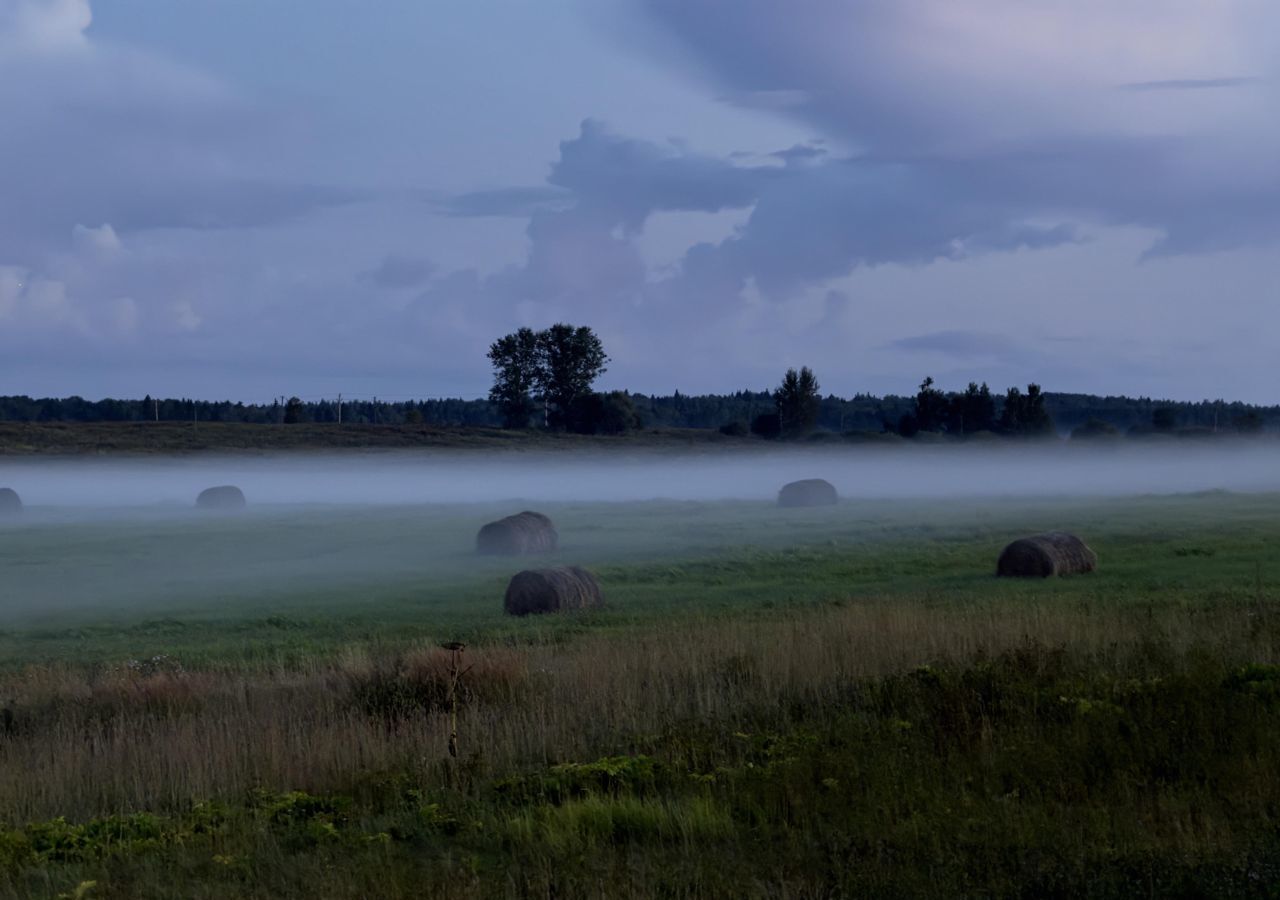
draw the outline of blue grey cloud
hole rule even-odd
[[[437,271],[437,266],[428,259],[421,257],[412,257],[399,254],[388,254],[377,267],[366,274],[369,280],[380,287],[390,289],[419,288],[429,281]]]
[[[1120,85],[1121,90],[1141,92],[1156,91],[1181,91],[1232,88],[1260,84],[1262,79],[1255,77],[1219,77],[1217,78],[1187,79],[1175,79],[1137,82]]]
[[[611,386],[696,390],[768,384],[782,365],[814,365],[833,390],[909,389],[924,352],[949,354],[956,374],[1015,382],[1048,374],[1079,387],[1162,390],[1162,380],[1267,385],[1276,341],[1274,241],[1280,240],[1279,127],[1274,116],[1280,16],[1258,0],[1168,4],[1167,0],[989,0],[967,5],[944,0],[624,0],[658,26],[646,52],[614,53],[567,7],[546,11],[500,0],[504,15],[523,23],[518,40],[507,40],[475,4],[405,5],[376,18],[338,0],[320,0],[305,22],[279,4],[255,5],[252,35],[235,20],[254,4],[103,2],[91,29],[88,0],[0,0],[0,377],[14,390],[34,389],[37,368],[66,390],[160,390],[141,370],[163,383],[187,369],[186,391],[236,382],[243,392],[353,390],[356,377],[402,393],[484,393],[486,344],[514,326],[570,319],[596,326],[611,350]],[[1197,373],[1165,360],[1211,328],[1230,347]],[[998,334],[1043,334],[1022,355],[999,355]],[[357,34],[341,73],[315,49]],[[1098,339],[1113,332],[1140,336],[1121,353]],[[1113,47],[1140,36],[1149,53],[1116,54]],[[1062,332],[1081,338],[1069,351],[1053,349]],[[1209,324],[1196,310],[1222,293]],[[273,46],[297,26],[307,38]],[[503,70],[473,64],[488,51]]]
[[[686,3],[679,0],[636,0],[637,5],[695,61],[695,70],[721,94],[785,92],[793,97],[784,114],[862,149],[861,160],[845,167],[877,173],[874,182],[850,188],[850,179],[827,168],[814,177],[826,186],[786,201],[786,215],[803,231],[807,217],[822,222],[830,253],[866,262],[939,256],[949,235],[972,248],[995,234],[991,248],[1048,246],[1067,238],[1073,223],[1136,225],[1164,232],[1148,256],[1204,252],[1269,243],[1280,237],[1280,189],[1270,160],[1280,153],[1280,131],[1269,111],[1280,105],[1280,82],[1275,77],[1280,10],[1235,2],[1211,7],[1144,0],[1131,4],[1029,4],[999,0],[959,8],[943,0],[905,0],[901,3],[751,0]],[[883,218],[884,230],[875,235],[863,225],[855,242],[839,236],[870,209]],[[1152,49],[1141,57],[1119,59],[1107,48],[1127,34]],[[758,228],[771,239],[787,237],[762,207],[744,239]],[[1259,72],[1246,77],[1200,77],[1205,67]],[[1230,88],[1242,89],[1238,106],[1224,107],[1215,97]],[[1018,220],[1051,221],[1046,232],[1028,231]],[[1169,104],[1162,95],[1207,95]],[[1161,77],[1116,78],[1148,72]]]
[[[447,215],[461,217],[503,217],[526,218],[541,209],[563,208],[571,202],[572,198],[569,192],[550,186],[540,186],[526,187],[515,186],[502,188],[466,192],[439,199],[436,205]]]

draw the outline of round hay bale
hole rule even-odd
[[[506,590],[504,608],[507,614],[519,616],[602,607],[603,601],[599,584],[591,573],[579,567],[560,567],[548,569],[521,571],[512,578]]]
[[[246,506],[246,499],[240,488],[232,485],[223,485],[207,488],[198,495],[196,502],[197,507],[203,509],[226,510],[241,509]]]
[[[1063,532],[1049,532],[1016,540],[1005,547],[999,558],[997,566],[997,577],[1047,577],[1093,572],[1097,566],[1097,554],[1077,536]]]
[[[5,487],[0,489],[0,516],[8,516],[20,514],[23,510],[23,504],[18,494],[11,488]]]
[[[838,503],[838,495],[834,486],[823,479],[807,479],[789,483],[783,486],[778,495],[777,506],[782,507],[812,507],[834,505]]]
[[[477,552],[484,555],[512,556],[555,552],[558,545],[558,535],[551,520],[545,515],[531,511],[525,511],[484,525],[477,534],[476,543]]]

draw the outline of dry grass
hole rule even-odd
[[[1123,672],[1134,652],[1157,643],[1171,657],[1196,651],[1227,661],[1277,662],[1276,631],[1259,609],[1229,608],[1198,616],[1176,609],[1160,611],[1030,605],[1022,608],[938,610],[904,602],[893,605],[856,604],[758,621],[718,621],[611,636],[589,636],[569,645],[468,648],[460,722],[462,757],[479,756],[489,770],[503,771],[632,751],[638,736],[659,735],[681,722],[730,722],[760,707],[821,709],[869,678],[1014,650],[1032,640],[1047,646],[1069,646],[1101,671]],[[449,654],[422,646],[391,660],[358,648],[304,670],[257,673],[121,666],[89,673],[69,668],[29,668],[0,682],[0,697],[13,697],[14,732],[0,742],[0,809],[12,824],[61,816],[78,819],[130,811],[178,811],[197,799],[235,797],[252,788],[351,791],[375,772],[411,772],[425,785],[449,779],[445,704]]]

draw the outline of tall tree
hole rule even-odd
[[[289,398],[285,406],[283,421],[286,424],[296,424],[302,422],[305,415],[305,407],[300,398],[295,396]]]
[[[972,434],[976,432],[995,430],[995,401],[986,382],[980,386],[975,382],[970,382],[964,393],[954,395],[950,398],[948,431],[958,434]]]
[[[941,431],[945,427],[948,411],[948,403],[946,395],[940,390],[934,387],[934,380],[927,376],[921,384],[915,401],[914,418],[917,431]]]
[[[806,366],[798,372],[793,368],[787,370],[781,384],[774,393],[781,434],[786,437],[799,436],[811,431],[816,425],[821,405],[818,382],[813,372]]]
[[[488,353],[494,372],[494,382],[488,398],[499,407],[504,428],[526,428],[536,407],[532,395],[539,387],[541,368],[540,336],[526,326],[493,342]]]
[[[575,401],[591,393],[592,385],[596,378],[605,372],[608,359],[600,340],[589,327],[558,323],[536,335],[536,343],[538,364],[535,368],[537,391],[548,407],[548,424],[556,428],[565,428],[569,423]]]
[[[1039,385],[1033,383],[1028,385],[1025,395],[1016,386],[1008,389],[999,421],[999,427],[1002,432],[1013,435],[1040,436],[1052,434],[1054,430],[1054,424],[1045,407],[1045,398]]]

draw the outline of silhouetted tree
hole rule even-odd
[[[776,439],[781,433],[781,424],[779,415],[775,413],[766,413],[756,416],[752,421],[750,427],[751,433],[766,439]]]
[[[982,431],[993,431],[995,426],[995,401],[986,382],[980,386],[974,382],[970,382],[965,392],[951,396],[948,406],[948,431],[957,434],[971,434]]]
[[[917,431],[941,431],[945,426],[948,413],[948,401],[943,392],[935,388],[932,377],[926,377],[920,386],[916,399],[914,413],[915,427]]]
[[[305,411],[304,405],[300,398],[295,396],[289,398],[285,406],[283,420],[285,424],[296,424],[302,422],[304,417]]]
[[[813,372],[806,366],[798,372],[793,368],[787,370],[780,386],[773,392],[781,434],[787,437],[799,436],[812,431],[817,422],[820,406],[819,385]]]
[[[1053,423],[1044,405],[1045,398],[1038,384],[1028,384],[1026,395],[1015,386],[1008,389],[999,421],[999,429],[1005,434],[1023,436],[1040,436],[1052,434],[1054,429]]]
[[[558,323],[538,334],[536,342],[538,363],[535,369],[537,390],[549,407],[547,420],[553,427],[562,428],[567,426],[573,404],[580,397],[588,395],[595,379],[606,371],[607,356],[599,339],[589,327]]]
[[[641,428],[643,424],[628,394],[622,391],[616,391],[605,394],[592,392],[578,398],[574,402],[566,423],[569,431],[585,434],[620,434]]]
[[[488,353],[494,372],[494,382],[489,394],[489,400],[497,405],[505,428],[526,428],[535,409],[532,392],[539,387],[541,370],[540,338],[532,329],[525,327],[492,343]]]

